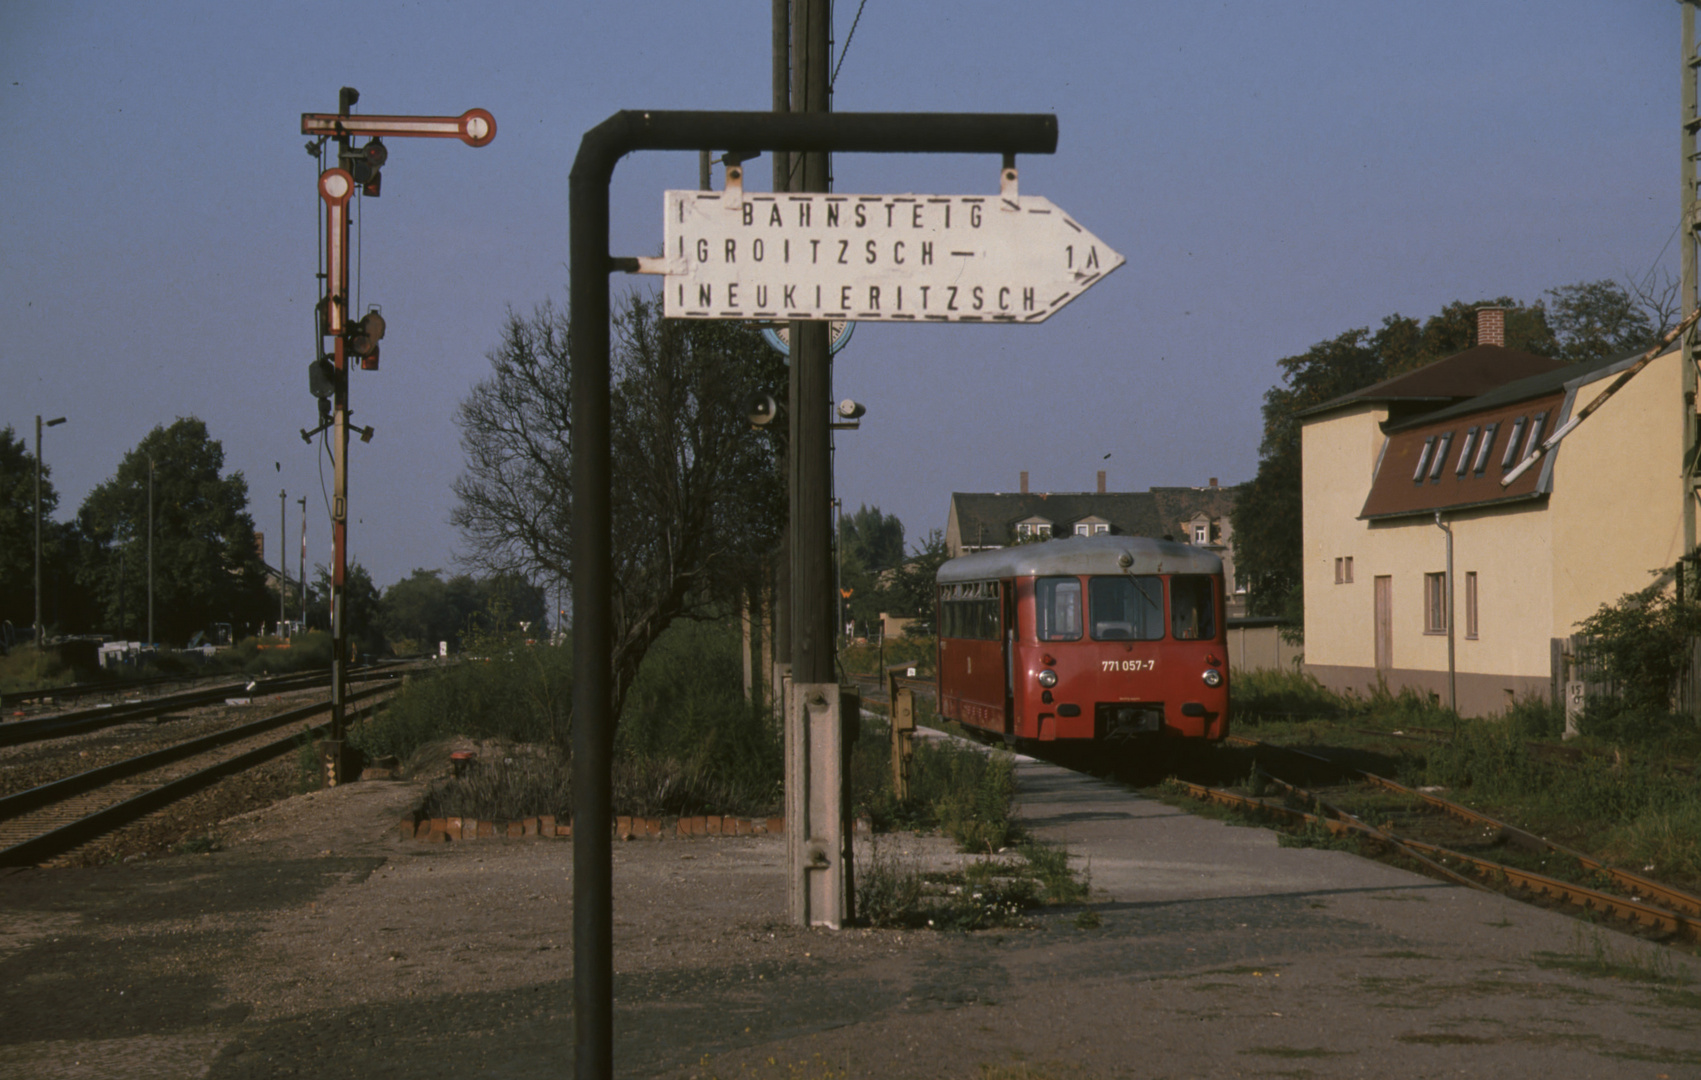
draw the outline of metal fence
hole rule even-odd
[[[1568,718],[1581,711],[1588,701],[1617,696],[1618,688],[1587,654],[1588,637],[1584,635],[1571,636],[1551,639],[1551,701],[1565,703]],[[1677,712],[1689,715],[1701,715],[1701,637],[1690,640],[1688,663],[1675,689],[1674,706]]]

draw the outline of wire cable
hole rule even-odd
[[[829,80],[829,93],[836,84],[837,78],[853,38],[867,0],[860,0],[858,9],[839,55],[838,61]]]

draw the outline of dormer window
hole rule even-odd
[[[1454,475],[1461,477],[1465,475],[1471,463],[1472,452],[1479,429],[1473,426],[1468,431],[1462,444]]]
[[[1479,476],[1483,475],[1499,426],[1498,422],[1486,425],[1474,464],[1474,475]]]
[[[1502,459],[1501,466],[1503,471],[1510,468],[1514,461],[1519,441],[1526,424],[1526,417],[1520,416],[1513,423],[1505,452]]]
[[[1523,453],[1520,460],[1529,458],[1540,444],[1546,413],[1536,415],[1531,423],[1529,433],[1524,446]]]
[[[1195,523],[1192,528],[1193,536],[1193,543],[1197,545],[1203,545],[1209,543],[1209,523]]]
[[[1414,483],[1421,483],[1425,476],[1430,457],[1436,438],[1432,436],[1426,439],[1419,456],[1413,478]]]
[[[1433,459],[1429,476],[1430,481],[1438,481],[1444,467],[1446,458],[1453,438],[1452,432],[1447,432],[1439,437],[1439,441]]]

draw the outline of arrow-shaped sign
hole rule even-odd
[[[665,315],[680,318],[921,322],[1042,322],[1126,260],[1044,197],[1018,196],[1011,181],[1000,195],[861,195],[744,192],[735,186],[724,192],[673,190],[665,192],[665,255],[640,261],[644,272],[665,273]]]

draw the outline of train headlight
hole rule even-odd
[[[1043,687],[1048,689],[1054,687],[1058,681],[1058,677],[1055,671],[1047,669],[1041,671],[1037,676],[1038,683]]]
[[[1218,687],[1222,684],[1223,678],[1221,672],[1214,668],[1210,668],[1205,670],[1202,676],[1204,684],[1208,687],[1214,688]]]

